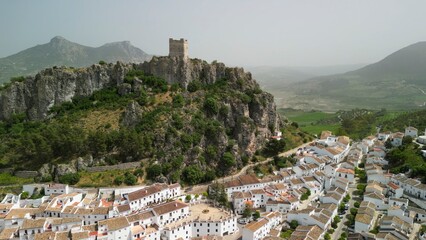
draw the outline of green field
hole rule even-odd
[[[335,120],[337,115],[334,113],[329,113],[318,111],[308,111],[292,109],[278,109],[278,112],[289,119],[290,121],[298,123],[299,127],[303,130],[309,133],[314,134],[319,134],[322,130],[327,130],[331,131],[335,133],[339,127],[339,123]]]

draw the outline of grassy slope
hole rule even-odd
[[[336,132],[339,127],[339,123],[317,123],[320,121],[332,119],[336,117],[336,113],[328,113],[317,111],[307,111],[291,109],[279,109],[278,112],[286,117],[293,122],[297,122],[299,126],[302,130],[307,132],[311,134],[318,134],[324,130],[328,130],[334,132]]]

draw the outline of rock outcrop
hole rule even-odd
[[[49,118],[49,109],[78,97],[89,96],[95,91],[110,87],[116,88],[119,95],[124,97],[137,96],[143,91],[150,91],[142,78],[151,75],[163,78],[170,84],[177,84],[186,89],[192,83],[199,83],[202,87],[194,91],[167,91],[155,97],[163,97],[170,100],[164,100],[170,107],[158,118],[149,118],[150,122],[159,119],[157,125],[143,128],[143,143],[148,146],[136,157],[129,153],[122,153],[126,160],[122,162],[137,161],[143,158],[154,158],[160,162],[167,162],[178,156],[182,156],[185,165],[198,164],[202,170],[220,167],[221,158],[227,152],[235,157],[236,163],[231,167],[239,167],[243,166],[242,156],[251,157],[275,132],[283,127],[283,123],[278,113],[272,95],[260,90],[259,86],[249,73],[240,68],[228,68],[222,63],[214,62],[210,64],[198,59],[187,59],[175,57],[154,57],[151,61],[138,64],[125,64],[118,62],[114,64],[96,65],[86,68],[77,69],[65,68],[50,68],[42,71],[34,77],[28,77],[24,82],[15,82],[0,92],[0,120],[6,120],[15,114],[25,114],[29,120],[43,120]],[[158,105],[154,104],[147,106],[133,99],[126,106],[120,120],[120,126],[129,129],[141,129],[139,123],[148,121],[144,116],[155,111]],[[45,164],[39,171],[40,178],[50,175],[56,178],[66,173],[71,173],[83,170],[89,166],[96,166],[99,159],[82,159],[78,157],[67,164]],[[217,108],[212,114],[205,109],[206,98],[213,98]],[[171,99],[179,95],[187,103],[172,109]],[[133,70],[142,70],[145,74],[140,78],[129,79],[125,75]],[[181,118],[181,126],[175,128],[173,116]],[[195,127],[193,121],[198,113],[200,125]],[[212,150],[207,154],[209,146]],[[211,154],[216,155],[212,159]]]
[[[72,100],[73,97],[86,96],[90,96],[94,91],[122,84],[125,75],[133,65],[127,65],[117,62],[116,64],[100,65],[93,65],[87,68],[76,69],[63,67],[57,68],[49,68],[42,71],[33,77],[28,77],[22,82],[14,82],[8,87],[0,91],[0,120],[4,120],[8,119],[14,114],[26,114],[27,118],[31,120],[41,120],[47,118],[49,109],[53,106]]]

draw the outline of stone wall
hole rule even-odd
[[[2,168],[4,169],[0,169],[0,173],[8,173],[12,174],[14,170],[13,168]]]
[[[23,178],[33,178],[37,176],[38,176],[38,172],[36,171],[16,171],[14,174],[15,176]]]
[[[131,162],[127,163],[123,163],[115,165],[107,166],[103,166],[87,167],[86,171],[91,172],[101,172],[111,170],[121,170],[132,169],[140,166],[140,162]]]

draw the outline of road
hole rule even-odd
[[[216,179],[215,181],[220,182],[226,182],[234,179],[238,177],[239,176],[246,174],[247,170],[254,167],[258,165],[265,164],[270,162],[274,160],[273,159],[271,156],[271,158],[267,158],[266,160],[249,164],[244,167],[238,172],[232,175]],[[185,188],[185,193],[188,194],[202,194],[202,193],[207,191],[207,187],[212,183],[210,182],[208,183],[200,184],[198,185]],[[279,154],[279,156],[284,157],[290,156],[292,154],[296,153],[299,148],[303,148],[307,146],[312,143],[314,142],[312,141],[307,143],[306,143],[295,148],[289,150],[285,152]]]

